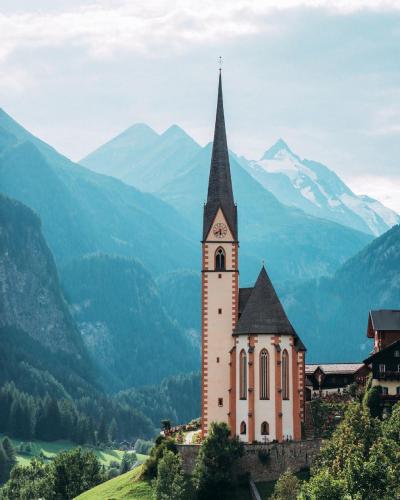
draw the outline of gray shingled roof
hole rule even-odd
[[[237,209],[234,202],[231,178],[229,159],[225,125],[223,103],[221,73],[219,79],[217,109],[211,162],[209,180],[207,202],[204,207],[203,230],[203,239],[206,238],[219,208],[221,207],[234,238],[237,239]]]
[[[235,335],[252,333],[253,334],[288,334],[297,336],[289,320],[288,319],[281,303],[268,276],[264,266],[263,266],[250,296],[248,299],[240,318],[233,333]],[[302,342],[298,339],[301,346]]]
[[[314,373],[318,367],[326,374],[337,374],[335,373],[344,374],[352,374],[364,366],[364,363],[330,363],[326,364],[305,364],[305,372],[307,376]]]
[[[239,316],[242,314],[249,298],[253,290],[253,287],[249,288],[240,288],[239,291]]]
[[[372,324],[374,330],[383,331],[400,331],[400,310],[371,310],[370,313]]]

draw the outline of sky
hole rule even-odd
[[[72,159],[77,161],[134,123],[145,122],[159,132],[177,123],[202,145],[212,140],[216,100],[219,55],[223,57],[224,102],[229,146],[234,152],[249,159],[257,159],[281,136],[299,156],[322,162],[342,177],[356,193],[371,195],[400,213],[400,0],[217,0],[211,1],[137,0],[0,0],[0,106],[22,125]]]

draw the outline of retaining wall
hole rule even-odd
[[[268,481],[278,479],[280,475],[289,468],[295,472],[307,467],[311,466],[313,460],[319,452],[321,444],[321,439],[311,439],[297,442],[274,443],[266,444],[244,444],[244,455],[239,459],[235,467],[235,471],[237,475],[242,475],[248,473],[254,481]],[[192,472],[199,449],[199,445],[178,445],[178,450],[182,457],[185,472],[190,474]]]

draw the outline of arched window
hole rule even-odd
[[[240,378],[240,399],[244,400],[247,399],[247,357],[246,353],[244,349],[242,349],[240,353],[240,360],[239,364],[240,368],[240,374],[239,372]]]
[[[269,355],[267,349],[262,349],[260,353],[259,362],[260,384],[260,399],[265,400],[269,399]]]
[[[220,247],[216,250],[215,255],[215,270],[218,271],[224,271],[225,269],[225,252],[223,248],[221,247]]]
[[[264,421],[261,425],[261,435],[269,435],[269,426],[268,422]]]
[[[288,353],[285,349],[282,354],[282,397],[285,401],[289,399],[289,358]]]
[[[240,425],[240,434],[244,435],[245,433],[246,435],[246,424],[243,420]]]

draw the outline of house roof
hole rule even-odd
[[[237,240],[237,208],[234,202],[231,176],[224,115],[221,72],[219,78],[217,107],[211,164],[210,169],[207,201],[204,208],[203,229],[203,239],[206,239],[219,208],[221,208],[226,219],[234,239]]]
[[[287,334],[296,335],[295,331],[287,317],[282,305],[268,276],[264,266],[263,265],[254,288],[242,290],[242,304],[243,310],[235,329],[233,333],[236,335],[243,334],[259,334],[263,333],[268,334]]]
[[[365,365],[362,363],[333,363],[329,364],[305,364],[305,371],[306,375],[312,375],[319,368],[326,374],[353,374]]]
[[[383,331],[400,331],[400,310],[371,310],[369,314],[370,314],[371,323],[374,330]]]
[[[364,360],[364,364],[369,364],[375,359],[380,357],[385,354],[392,349],[394,349],[398,347],[400,351],[400,339],[393,342],[384,348],[374,353],[366,359]]]

